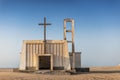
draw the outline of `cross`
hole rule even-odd
[[[39,23],[39,25],[44,25],[44,52],[46,55],[46,26],[48,25],[52,25],[50,23],[46,23],[46,17],[44,17],[44,23]]]

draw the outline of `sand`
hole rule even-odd
[[[110,70],[115,71],[119,71],[120,69],[119,67],[94,67],[89,69],[92,71],[96,71],[96,72],[84,73],[79,74],[75,75],[46,75],[48,74],[44,75],[42,74],[28,73],[14,72],[0,72],[0,80],[120,80],[120,72],[109,72],[111,73],[107,72],[108,73],[104,72],[101,73],[101,72],[96,73],[98,71],[103,71],[107,69],[107,71],[112,71]]]

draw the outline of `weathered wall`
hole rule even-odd
[[[75,68],[81,68],[81,52],[75,52]],[[72,57],[73,59],[72,53],[69,53],[70,57],[70,63],[72,66]]]
[[[32,69],[36,69],[34,70],[38,69],[38,64],[39,66],[38,61],[38,56],[46,54],[52,54],[53,56],[53,67],[63,67],[68,70],[70,69],[70,61],[68,51],[67,41],[65,40],[48,40],[46,44],[46,53],[44,53],[44,42],[41,40],[29,40],[27,41],[23,41],[23,45],[21,55],[20,66],[20,70]]]

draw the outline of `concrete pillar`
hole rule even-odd
[[[68,43],[72,43],[72,56],[73,54],[72,63],[72,68],[74,71],[75,65],[75,52],[74,39],[74,20],[69,18],[65,19],[64,20],[64,40],[67,40],[66,33],[67,32],[71,32],[72,34],[71,39],[72,37],[72,41],[68,41]],[[71,28],[72,26],[71,30],[66,30],[66,26],[67,28],[66,24],[67,22],[71,22],[72,24],[72,25]]]

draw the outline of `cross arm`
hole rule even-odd
[[[51,23],[45,23],[47,24],[41,23],[37,24],[40,25],[51,25]]]

